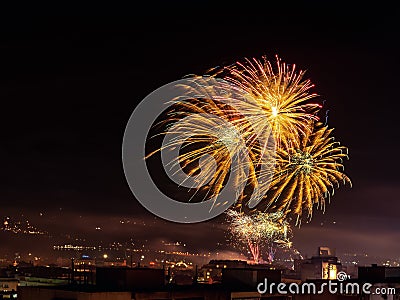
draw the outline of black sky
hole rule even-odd
[[[192,73],[202,74],[211,67],[231,63],[244,57],[278,56],[307,70],[329,112],[329,125],[336,128],[335,135],[349,148],[351,159],[345,166],[354,184],[353,188],[341,188],[323,215],[317,213],[312,223],[301,228],[296,237],[299,247],[308,251],[321,242],[345,249],[358,249],[400,257],[400,246],[392,241],[400,238],[399,161],[400,144],[398,131],[399,97],[399,15],[395,9],[382,2],[368,4],[327,1],[322,4],[317,1],[297,1],[294,5],[286,1],[262,5],[249,1],[236,4],[216,4],[211,1],[173,1],[166,4],[149,1],[136,5],[89,5],[78,7],[11,7],[2,9],[0,36],[0,97],[1,101],[0,196],[3,212],[36,212],[61,208],[69,212],[84,213],[96,216],[121,215],[150,216],[134,199],[124,179],[121,161],[121,142],[126,123],[136,104],[157,87]],[[171,224],[172,229],[180,225]]]

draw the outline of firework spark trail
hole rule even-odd
[[[274,242],[278,245],[290,247],[291,245],[290,239],[292,232],[288,222],[284,219],[284,215],[281,213],[267,213],[259,212],[249,215],[233,210],[229,210],[227,213],[227,217],[230,223],[229,230],[232,237],[232,241],[238,243],[247,245],[253,257],[254,262],[257,263],[261,262],[260,251],[266,246],[271,247]]]
[[[276,64],[272,64],[265,57],[261,60],[249,59],[232,65],[214,72],[213,76],[205,77],[193,76],[193,85],[180,86],[185,91],[183,96],[173,100],[175,109],[169,112],[167,122],[179,124],[167,126],[165,136],[177,134],[177,138],[170,139],[157,151],[170,150],[175,151],[176,157],[165,165],[178,172],[181,167],[191,179],[182,182],[183,186],[208,188],[206,197],[214,199],[217,206],[227,199],[218,200],[218,196],[223,189],[228,177],[233,175],[238,199],[254,210],[263,207],[268,212],[279,212],[285,217],[294,215],[299,226],[303,213],[311,220],[314,205],[321,209],[325,209],[325,198],[329,200],[339,182],[351,184],[350,180],[343,172],[343,158],[347,158],[347,148],[341,146],[330,137],[332,129],[320,125],[316,114],[322,106],[309,101],[318,95],[309,91],[314,87],[310,80],[304,79],[304,71],[297,71],[296,66],[286,64],[276,57]],[[232,158],[243,154],[247,157],[233,168],[236,172],[232,175]],[[247,185],[252,189],[251,195],[245,195],[243,187]],[[206,116],[211,114],[223,122]],[[191,115],[189,121],[179,122]]]
[[[330,135],[333,130],[321,125],[316,114],[322,106],[309,101],[318,95],[309,91],[314,87],[310,80],[304,78],[305,71],[297,71],[295,65],[289,65],[283,62],[277,56],[275,66],[264,57],[261,61],[256,59],[247,59],[225,68],[223,78],[247,92],[246,101],[242,101],[241,108],[249,116],[253,115],[253,126],[256,131],[262,131],[265,127],[270,127],[276,144],[275,174],[273,180],[265,186],[262,181],[253,180],[258,196],[254,203],[247,202],[251,209],[261,202],[270,211],[284,212],[285,216],[293,214],[296,218],[296,224],[301,225],[301,217],[304,211],[310,221],[314,204],[318,208],[325,209],[325,199],[329,199],[340,182],[352,184],[350,180],[343,172],[343,158],[348,158],[347,149],[336,142]],[[263,168],[257,169],[257,166],[262,165],[265,161],[255,163],[257,171],[254,178],[263,178]],[[260,108],[264,114],[259,113]]]
[[[303,80],[305,72],[296,70],[296,66],[286,64],[276,57],[276,67],[264,57],[262,60],[252,59],[246,59],[244,63],[238,62],[220,71],[228,74],[222,77],[237,86],[243,90],[248,94],[248,101],[243,102],[241,111],[254,112],[256,128],[261,131],[265,128],[271,128],[273,134],[279,146],[289,147],[297,141],[293,138],[300,133],[304,134],[310,130],[310,120],[319,120],[315,113],[321,108],[321,104],[311,103],[309,101],[318,95],[309,91],[314,87],[310,80]],[[260,109],[265,113],[260,116]]]
[[[298,147],[287,149],[281,148],[277,150],[277,163],[274,178],[271,184],[271,188],[267,194],[267,204],[271,210],[293,214],[297,217],[296,224],[300,224],[303,213],[306,213],[309,221],[311,219],[314,205],[323,210],[325,209],[326,199],[330,200],[330,198],[334,193],[334,189],[339,187],[340,183],[346,184],[347,183],[352,184],[349,178],[344,172],[343,159],[348,159],[348,151],[346,147],[340,145],[331,135],[333,130],[319,123],[314,125],[314,131],[298,138]]]
[[[169,151],[173,153],[171,160],[162,159],[167,172],[172,178],[178,173],[187,177],[184,181],[179,181],[181,185],[190,188],[205,187],[208,191],[205,198],[214,200],[216,205],[222,204],[218,197],[225,185],[226,179],[233,175],[234,187],[237,192],[237,200],[242,195],[246,184],[250,183],[256,186],[259,179],[256,175],[255,162],[263,167],[263,184],[268,184],[272,179],[274,163],[273,153],[275,149],[272,133],[265,129],[261,132],[257,133],[253,130],[250,119],[246,118],[246,112],[241,112],[242,96],[244,92],[227,82],[210,77],[193,77],[194,85],[179,86],[185,91],[183,96],[173,100],[175,109],[168,112],[168,119],[161,121],[159,125],[172,124],[165,127],[165,140],[162,147],[147,155],[146,159],[158,152]],[[232,159],[239,156],[243,158],[234,168],[232,173]],[[258,116],[262,115],[262,111],[258,111]]]
[[[304,78],[305,71],[297,71],[296,66],[286,64],[276,57],[276,63],[272,64],[264,56],[262,60],[252,59],[246,59],[243,63],[239,62],[216,72],[216,76],[221,76],[227,81],[232,83],[246,93],[245,100],[240,102],[240,111],[252,120],[252,125],[254,132],[261,133],[268,129],[272,134],[278,151],[282,148],[288,150],[294,147],[299,148],[298,135],[308,135],[312,130],[313,122],[318,120],[316,113],[322,108],[320,104],[309,102],[318,95],[309,91],[314,87],[310,80]],[[252,197],[246,204],[251,208],[255,208],[263,199],[270,187],[270,182],[263,182],[263,180],[252,180],[254,191]],[[253,162],[257,171],[254,178],[264,178],[264,166],[266,159]],[[263,151],[255,148],[254,152],[261,153],[257,158],[263,158]],[[267,170],[272,169],[269,165]]]

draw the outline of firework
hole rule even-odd
[[[290,247],[291,243],[289,240],[291,236],[291,229],[288,223],[285,219],[283,213],[269,213],[259,212],[249,215],[234,210],[230,210],[226,213],[230,222],[229,231],[232,236],[232,240],[241,244],[246,244],[252,254],[255,264],[261,261],[260,251],[267,246],[268,250],[268,259],[271,263],[273,260],[273,256],[276,250],[273,246],[273,244]]]
[[[297,71],[296,66],[283,63],[277,56],[275,65],[267,60],[248,59],[225,68],[208,77],[193,77],[193,84],[183,85],[184,97],[173,100],[174,108],[168,114],[167,126],[164,135],[172,137],[157,151],[168,150],[175,151],[175,157],[163,165],[171,169],[172,174],[179,173],[181,168],[188,177],[179,183],[190,188],[202,188],[207,191],[203,200],[213,198],[216,205],[222,204],[216,200],[228,181],[232,179],[238,206],[247,201],[247,205],[252,209],[264,205],[268,212],[279,212],[285,216],[296,215],[296,224],[300,224],[302,215],[311,218],[314,205],[322,209],[340,182],[351,183],[349,178],[343,172],[343,158],[347,158],[347,149],[336,142],[330,136],[332,130],[320,125],[316,115],[321,105],[309,102],[318,95],[310,92],[313,86],[310,81],[304,78],[304,71]],[[250,198],[244,192],[246,185],[251,187]],[[239,163],[232,167],[234,157],[240,157]]]
[[[218,196],[229,179],[234,184],[230,186],[236,191],[236,200],[242,195],[246,184],[257,186],[256,167],[262,162],[263,169],[264,182],[268,183],[272,178],[274,165],[271,161],[273,157],[274,145],[271,132],[266,130],[256,133],[253,129],[250,122],[241,111],[243,101],[242,96],[244,92],[224,81],[219,81],[211,77],[193,77],[194,84],[179,86],[184,92],[184,96],[173,100],[173,108],[168,113],[168,118],[157,125],[165,126],[162,133],[166,138],[162,147],[147,155],[146,159],[159,151],[171,151],[175,153],[169,161],[166,160],[164,165],[172,177],[183,170],[187,177],[179,184],[186,187],[207,190],[204,198],[213,199],[217,205],[222,203],[217,201]],[[237,162],[233,169],[233,162],[236,158]],[[261,110],[258,115],[262,114]]]
[[[309,101],[318,95],[310,92],[313,85],[310,80],[303,79],[305,71],[297,71],[295,65],[286,64],[276,57],[276,65],[274,65],[264,57],[262,60],[252,59],[246,59],[244,63],[239,62],[222,70],[223,78],[232,83],[247,93],[247,101],[243,101],[240,110],[244,111],[253,116],[254,131],[258,131],[271,130],[278,145],[284,147],[291,147],[296,141],[296,135],[310,131],[309,125],[311,120],[318,120],[316,113],[321,106]]]
[[[242,127],[233,125],[231,121],[231,116],[227,110],[210,99],[190,99],[176,102],[177,109],[170,112],[168,120],[171,124],[167,126],[163,133],[166,137],[163,146],[147,156],[148,157],[159,151],[165,151],[175,152],[171,159],[165,162],[164,166],[172,177],[182,170],[188,176],[179,183],[183,186],[196,189],[193,198],[200,190],[206,190],[204,198],[214,199],[215,205],[222,202],[217,202],[218,196],[225,185],[230,174],[233,185],[231,188],[241,190],[240,186],[244,184],[250,173],[255,173],[247,148],[243,140],[247,133]],[[232,172],[231,166],[235,158],[239,161]]]
[[[348,151],[346,147],[340,145],[331,135],[333,129],[329,129],[320,123],[316,123],[313,132],[308,132],[298,137],[297,147],[293,147],[289,149],[281,148],[277,149],[276,169],[274,177],[267,195],[267,204],[269,209],[287,214],[291,214],[296,216],[296,224],[300,224],[302,215],[307,215],[309,221],[311,219],[314,205],[324,211],[326,203],[334,193],[334,189],[339,187],[340,183],[351,183],[350,179],[344,173],[343,159],[348,159]]]

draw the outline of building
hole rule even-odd
[[[271,283],[280,283],[282,279],[282,274],[281,270],[276,269],[262,268],[255,268],[249,267],[247,268],[228,268],[223,270],[222,281],[222,285],[229,287],[234,287],[237,289],[252,290],[256,291],[257,285],[262,282],[266,279]]]
[[[166,278],[164,269],[138,268],[123,268],[119,267],[107,268],[97,268],[96,273],[96,285],[90,285],[78,284],[66,286],[52,287],[22,287],[19,293],[18,300],[52,300],[56,299],[81,300],[129,300],[133,299],[138,300],[150,299],[167,300],[177,299],[186,300],[212,300],[235,299],[260,299],[260,295],[257,292],[256,285],[266,277],[270,278],[274,277],[278,282],[280,279],[280,270],[275,270],[265,269],[259,266],[256,267],[248,266],[245,268],[223,268],[222,283],[216,284],[202,284],[193,282],[189,285],[184,285],[168,284]],[[224,261],[226,266],[242,266],[242,262],[230,262]],[[278,297],[267,297],[271,299],[287,299],[280,295],[274,295]],[[219,267],[220,262],[215,262]]]
[[[303,259],[299,259],[295,260],[295,270],[297,277],[303,281],[309,280],[320,279],[336,279],[337,273],[342,270],[342,266],[338,258],[334,255],[334,251],[327,247],[319,247],[317,252],[317,256],[313,256],[310,258]]]
[[[381,292],[383,290],[390,293],[387,295],[380,295],[376,293],[371,294],[366,297],[366,300],[380,300],[384,297],[388,300],[400,300],[400,267],[395,267],[379,266],[376,264],[372,264],[374,265],[359,267],[358,270],[358,280],[361,282],[367,282],[372,284],[372,290],[376,290],[378,287]]]
[[[358,276],[359,280],[363,281],[374,282],[383,282],[396,281],[400,283],[400,267],[396,267],[378,266],[377,264],[373,264],[370,266],[358,267]]]
[[[359,300],[377,300],[383,297],[377,298],[377,295],[330,293],[326,288],[322,294],[309,293],[289,294],[278,293],[277,291],[260,295],[257,291],[257,286],[267,278],[269,283],[301,284],[301,280],[289,280],[282,277],[282,270],[275,269],[268,265],[249,265],[239,261],[213,261],[207,266],[214,265],[219,267],[222,262],[222,274],[220,282],[212,284],[207,284],[196,282],[186,285],[180,285],[168,283],[166,274],[163,269],[140,268],[123,268],[119,267],[107,268],[97,268],[97,285],[83,284],[73,284],[68,286],[50,287],[22,287],[18,292],[18,300],[112,300],[145,300],[149,299],[168,300],[231,300],[236,299],[259,300],[263,299],[276,300]],[[362,278],[376,282],[374,287],[386,287],[399,286],[396,291],[396,295],[387,295],[386,300],[399,300],[400,290],[400,270],[396,268],[379,267],[375,266],[367,267],[360,272]],[[307,284],[314,283],[318,291],[322,285],[326,285],[326,279],[317,279],[307,280]],[[325,254],[317,256],[325,258],[333,256]],[[360,279],[352,279],[352,283],[361,282]],[[383,279],[390,282],[384,284]]]
[[[159,288],[163,287],[166,283],[166,278],[164,269],[146,268],[138,268],[116,267],[107,268],[105,267],[100,267],[96,269],[96,286],[109,290],[130,290],[152,288]]]
[[[0,299],[17,299],[17,294],[18,280],[14,278],[4,277],[0,277]]]
[[[248,265],[246,261],[238,260],[212,260],[207,264],[206,264],[199,270],[198,275],[198,281],[201,282],[212,283],[216,282],[220,282],[222,278],[222,270],[228,268],[244,268],[248,267]]]
[[[111,291],[97,290],[96,287],[80,287],[79,290],[75,288],[67,287],[24,287],[20,287],[18,294],[18,300],[53,300],[57,299],[80,300],[132,300],[132,293],[128,291]]]

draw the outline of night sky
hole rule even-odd
[[[400,182],[399,98],[400,68],[399,16],[395,9],[380,2],[373,4],[360,3],[350,6],[345,2],[326,1],[324,5],[316,1],[262,5],[249,1],[238,4],[216,4],[211,1],[194,1],[190,4],[178,1],[165,4],[148,1],[141,6],[133,6],[31,7],[2,9],[0,36],[0,94],[1,104],[0,183],[1,215],[22,213],[35,216],[42,212],[63,230],[80,231],[79,221],[67,222],[59,216],[61,211],[67,216],[85,216],[95,223],[109,218],[130,217],[152,220],[154,229],[142,236],[152,240],[180,238],[193,241],[192,246],[212,249],[223,234],[219,233],[213,237],[214,226],[220,227],[220,219],[196,225],[184,225],[155,220],[134,198],[124,178],[121,159],[122,138],[126,124],[136,104],[156,88],[189,74],[204,74],[209,68],[232,63],[245,57],[280,56],[284,61],[298,65],[316,85],[315,89],[329,111],[328,124],[335,128],[334,134],[350,151],[350,161],[346,162],[346,171],[353,183],[353,188],[341,187],[334,196],[324,215],[320,212],[315,213],[313,220],[295,231],[295,245],[303,253],[312,254],[318,245],[330,246],[342,252],[366,252],[378,256],[400,258]],[[197,242],[203,236],[208,236],[209,242]]]

